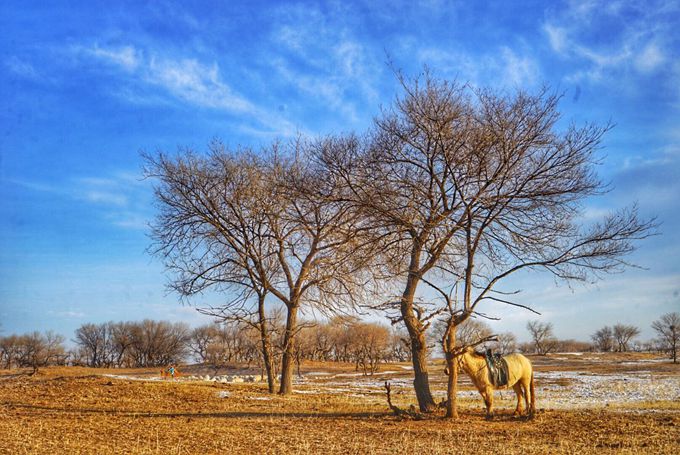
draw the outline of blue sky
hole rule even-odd
[[[69,337],[81,323],[150,318],[199,323],[208,321],[164,291],[165,278],[161,265],[144,251],[149,244],[147,224],[154,215],[150,182],[141,180],[140,151],[175,151],[179,145],[201,149],[216,136],[228,144],[257,146],[303,133],[313,136],[366,129],[374,116],[394,99],[398,85],[386,61],[414,76],[427,64],[437,75],[500,90],[537,89],[546,84],[562,93],[563,124],[612,121],[617,126],[605,137],[600,176],[614,186],[608,195],[587,202],[585,220],[637,201],[644,216],[659,216],[662,234],[641,244],[631,260],[645,267],[609,277],[596,285],[557,286],[547,275],[522,275],[507,285],[523,289],[522,300],[543,312],[542,320],[552,322],[559,337],[585,339],[600,326],[620,321],[641,326],[645,340],[653,335],[648,325],[666,311],[680,311],[680,1],[584,1],[580,2],[502,1],[410,1],[267,2],[261,1],[201,2],[55,2],[5,1],[0,4],[0,242],[0,322],[3,333],[53,329]],[[514,309],[490,307],[482,309],[503,318],[493,328],[513,331],[525,339],[525,324],[533,315]],[[217,302],[218,296],[205,296],[206,301]]]

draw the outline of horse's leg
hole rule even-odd
[[[531,396],[530,383],[530,378],[528,379],[524,378],[521,382],[522,382],[522,389],[523,389],[527,413],[531,413],[531,409],[530,400]]]
[[[523,393],[522,386],[520,382],[517,382],[513,387],[514,390],[517,396],[517,405],[513,415],[517,416],[521,415],[522,411],[522,401]]]
[[[482,395],[484,399],[487,411],[485,416],[489,419],[492,419],[494,415],[493,410],[493,389],[490,387],[486,387],[483,392]]]

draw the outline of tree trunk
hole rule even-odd
[[[292,391],[292,378],[295,359],[294,358],[294,345],[297,326],[297,306],[289,306],[286,323],[286,327],[284,337],[284,349],[282,357],[281,379],[280,384],[279,394],[284,395],[290,394]]]
[[[265,295],[260,295],[258,299],[258,309],[260,324],[259,324],[262,347],[263,361],[266,373],[269,393],[275,393],[275,379],[273,370],[271,350],[271,342],[266,319],[265,306]]]
[[[408,280],[406,288],[402,297],[401,308],[401,313],[410,336],[413,369],[414,373],[414,387],[419,406],[420,412],[432,412],[436,406],[429,385],[429,378],[427,366],[427,345],[423,328],[421,323],[414,314],[413,303],[417,283],[417,279],[411,275]]]
[[[456,332],[456,328],[454,326],[450,331],[446,341],[445,351],[446,353],[446,361],[448,372],[449,372],[447,380],[447,393],[446,416],[447,418],[458,419],[457,403],[457,391],[458,369],[456,363],[457,358],[454,354]]]
[[[429,387],[429,375],[427,367],[427,348],[424,334],[420,333],[416,340],[412,339],[412,360],[414,372],[414,387],[419,406],[420,412],[432,412],[435,408],[435,403]]]

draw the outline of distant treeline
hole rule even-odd
[[[0,367],[5,369],[30,367],[35,371],[40,367],[50,365],[65,365],[112,368],[156,367],[193,361],[216,368],[237,364],[263,367],[261,341],[256,327],[242,322],[217,323],[191,328],[185,323],[148,320],[137,322],[85,323],[74,332],[74,349],[66,349],[64,337],[53,332],[0,336]],[[376,323],[366,322],[353,318],[336,317],[327,322],[301,323],[294,350],[294,356],[298,369],[303,360],[354,363],[356,370],[367,374],[374,373],[381,363],[411,361],[411,355],[407,333]],[[659,337],[644,343],[635,340],[641,331],[635,326],[619,324],[602,327],[591,336],[592,342],[556,339],[552,324],[533,321],[526,325],[532,341],[518,344],[514,334],[507,332],[496,335],[497,341],[486,346],[504,354],[516,351],[544,355],[552,352],[625,351],[645,351],[668,352],[675,362],[679,335],[680,317],[679,313],[668,313],[651,325]],[[477,320],[470,320],[458,329],[457,342],[466,345],[492,335],[491,327]],[[273,317],[271,323],[273,354],[278,361],[283,353],[285,323],[279,318]],[[444,328],[436,323],[430,342],[434,347]]]
[[[87,323],[76,329],[73,340],[74,349],[66,350],[64,337],[50,332],[44,335],[38,332],[27,335],[13,335],[0,337],[0,364],[3,368],[24,367],[38,368],[49,365],[65,365],[112,368],[153,367],[186,362],[191,360],[217,368],[233,364],[260,365],[262,356],[260,339],[256,329],[246,324],[209,324],[191,329],[187,324],[163,321],[146,320],[139,322],[127,322]],[[295,359],[298,365],[303,360],[333,361],[354,363],[357,369],[366,373],[375,372],[381,362],[408,361],[410,357],[406,335],[380,324],[337,318],[325,323],[302,323],[295,349]],[[283,321],[272,320],[274,355],[280,357],[283,350]]]

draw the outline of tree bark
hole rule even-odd
[[[417,282],[416,278],[411,275],[408,280],[407,285],[402,297],[401,312],[404,321],[410,336],[413,368],[414,374],[414,387],[420,411],[423,412],[432,412],[436,406],[429,385],[429,377],[427,365],[427,345],[423,328],[421,323],[414,314],[413,303]]]
[[[282,357],[281,379],[279,393],[281,395],[286,395],[292,393],[292,379],[295,360],[294,355],[294,349],[295,335],[297,327],[297,313],[298,307],[291,305],[288,309],[284,339],[284,349]]]
[[[454,326],[450,331],[446,341],[446,362],[448,371],[447,386],[446,418],[457,419],[458,417],[457,404],[457,392],[458,370],[456,363],[457,358],[454,353],[456,328]]]
[[[262,347],[263,361],[267,377],[268,389],[269,393],[275,393],[275,379],[273,370],[271,350],[271,341],[266,319],[265,306],[265,295],[258,295],[258,306],[259,324]]]

